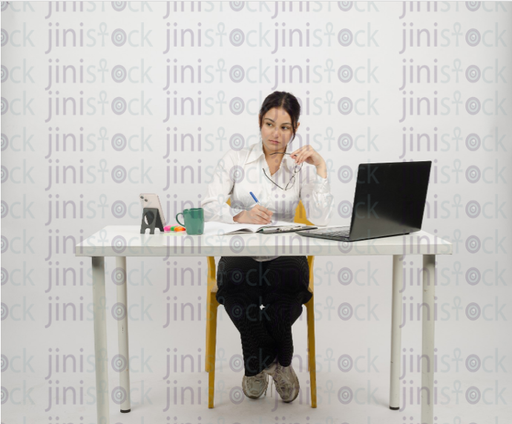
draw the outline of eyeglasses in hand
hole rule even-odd
[[[266,177],[279,188],[285,191],[291,188],[293,185],[295,181],[295,175],[299,173],[301,170],[304,162],[303,162],[299,165],[295,165],[293,170],[293,174],[290,180],[284,189],[273,181],[266,173],[265,169],[263,167],[262,169]],[[273,152],[275,153],[270,153],[270,155],[278,154],[291,155],[291,153],[277,152]]]

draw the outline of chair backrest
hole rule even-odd
[[[307,215],[303,204],[301,200],[299,200],[299,202],[295,211],[295,213],[294,222],[307,225],[314,225],[308,220],[307,219]],[[229,197],[226,203],[230,206],[230,199]]]

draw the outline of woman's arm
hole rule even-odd
[[[327,172],[325,160],[311,145],[305,145],[292,152],[291,157],[295,160],[297,164],[304,164],[302,171],[300,173],[300,189],[299,196],[305,208],[308,220],[314,224],[320,226],[324,226],[328,225],[334,206],[334,197],[331,195],[329,182],[327,178]]]
[[[236,206],[232,207],[226,203],[232,192],[234,187],[234,181],[232,177],[233,173],[236,169],[238,151],[229,150],[219,162],[214,172],[212,181],[208,186],[206,197],[201,202],[201,206],[204,210],[205,221],[216,221],[228,223],[233,223],[237,222],[234,218],[239,216],[244,209]]]
[[[317,166],[316,167],[317,174],[323,178],[327,179],[327,171],[325,161],[323,163]]]
[[[315,225],[320,226],[327,226],[330,221],[334,207],[334,196],[331,194],[329,182],[327,178],[327,172],[325,162],[316,167],[305,163],[301,172],[299,173],[301,186],[299,196],[306,210],[307,219]]]

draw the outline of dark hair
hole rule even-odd
[[[271,108],[282,108],[290,115],[293,135],[290,141],[291,143],[295,137],[301,107],[297,99],[292,93],[276,91],[266,97],[260,109],[259,116],[259,126],[261,131],[263,117]]]

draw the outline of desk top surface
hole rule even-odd
[[[428,233],[423,230],[405,235],[379,238],[354,242],[341,242],[324,239],[301,236],[297,233],[273,234],[252,233],[227,235],[219,234],[188,235],[184,232],[161,233],[157,228],[154,234],[140,234],[140,226],[134,225],[108,225],[75,246],[75,256],[146,256],[150,257],[191,256],[307,256],[378,255],[415,255],[419,254],[452,255],[452,244],[435,235]]]

